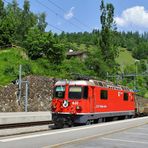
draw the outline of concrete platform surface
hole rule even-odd
[[[7,113],[9,112],[4,113],[0,113],[0,125],[8,124],[23,123],[31,122],[44,121],[51,121],[51,113],[50,111],[48,112],[15,112],[9,113],[11,112]]]
[[[74,127],[70,128],[58,129],[43,131],[44,132],[31,133],[20,135],[16,135],[4,137],[0,137],[0,147],[3,148],[51,148],[55,147],[66,148],[147,148],[148,146],[148,129],[147,131],[148,125],[148,117],[142,117],[140,118],[130,119],[111,122],[102,123],[98,124],[83,126]]]

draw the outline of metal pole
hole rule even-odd
[[[107,71],[107,83],[108,81],[108,75],[109,75]]]
[[[28,81],[26,81],[26,89],[25,102],[25,112],[29,111],[28,110]]]
[[[18,86],[19,84],[18,95],[19,93],[18,98],[19,103],[20,102],[21,96],[21,89],[22,77],[21,79],[22,71],[22,65],[20,65],[19,68],[19,80],[18,84],[19,82]]]
[[[137,88],[136,84],[137,86],[137,81],[138,69],[138,64],[139,60],[135,60],[135,74],[136,72],[134,80],[135,82],[134,81],[135,85],[135,91]]]
[[[134,83],[134,89],[136,92],[136,78],[137,72],[136,61],[135,63],[135,70]]]

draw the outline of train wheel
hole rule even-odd
[[[60,123],[61,124],[56,123],[58,124],[54,124],[54,127],[59,129],[64,127],[64,124]]]
[[[64,124],[63,127],[64,128],[68,128],[71,127],[67,124]]]
[[[72,124],[69,124],[69,127],[74,127],[74,126],[73,122]]]
[[[118,117],[113,117],[113,121],[117,121],[118,119]]]
[[[126,119],[130,119],[130,115],[126,115],[125,118]]]
[[[87,125],[91,125],[91,121],[89,120],[87,120],[85,124]]]
[[[103,121],[102,117],[101,119],[100,117],[98,120],[98,123],[102,123]]]
[[[73,127],[74,125],[74,124],[70,119],[68,123],[67,123],[69,127]]]

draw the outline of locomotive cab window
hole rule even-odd
[[[82,95],[82,87],[78,86],[70,86],[69,89],[69,94],[68,95],[70,99],[81,99]]]
[[[62,98],[62,100],[65,96],[65,87],[63,86],[56,86],[54,89],[54,97],[57,98]]]
[[[128,93],[124,93],[124,101],[128,101]]]
[[[88,98],[88,86],[84,86],[83,91],[83,98],[86,99]]]
[[[106,90],[101,90],[100,95],[100,99],[105,100],[109,99],[108,98],[108,91]]]

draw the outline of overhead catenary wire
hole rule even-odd
[[[48,0],[50,3],[56,7],[61,10],[65,13],[66,13],[66,10],[64,9],[60,6],[54,2],[50,0]],[[87,25],[85,24],[76,17],[74,15],[73,19],[75,20],[80,24],[87,28],[91,29],[93,28],[91,28]]]
[[[48,23],[48,25],[55,29],[60,31],[62,32],[65,31],[55,26]]]
[[[65,30],[60,29],[60,28],[53,25],[49,23],[48,24],[48,25],[57,30],[63,32]],[[12,4],[6,0],[2,0],[6,3],[8,4]]]
[[[62,19],[67,23],[68,23],[77,28],[81,30],[82,30],[82,28],[71,22],[64,19],[63,16],[53,10],[44,4],[42,3],[38,0],[35,1],[37,2],[41,5],[47,9],[55,15],[60,17]]]
[[[2,0],[8,4],[9,4],[11,3],[5,0]]]

